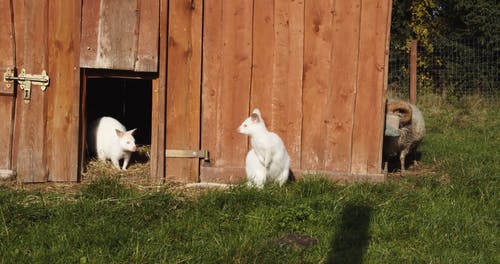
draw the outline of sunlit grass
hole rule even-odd
[[[397,177],[382,184],[359,183],[346,185],[336,185],[320,177],[310,176],[281,188],[272,185],[260,190],[239,186],[225,190],[215,190],[193,194],[166,188],[148,192],[129,188],[114,177],[100,177],[86,184],[75,194],[62,194],[40,191],[26,191],[0,188],[0,263],[306,263],[499,263],[499,179],[500,119],[498,104],[478,98],[474,100],[447,102],[433,98],[422,98],[420,105],[425,115],[428,133],[421,147],[423,167],[432,167],[432,173],[416,176]]]

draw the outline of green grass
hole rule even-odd
[[[449,103],[433,98],[422,98],[422,106],[427,123],[428,133],[420,149],[424,166],[434,168],[426,175],[417,177],[411,176],[390,180],[382,184],[359,183],[340,186],[318,177],[309,177],[281,188],[269,185],[261,191],[239,187],[224,191],[212,191],[199,195],[177,193],[167,189],[157,192],[145,192],[124,187],[117,178],[104,177],[84,186],[76,195],[0,188],[0,263],[344,263],[500,263],[499,200],[500,116],[497,102],[488,102],[479,98]]]

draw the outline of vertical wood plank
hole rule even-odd
[[[24,9],[25,1],[13,1],[14,11],[14,28],[15,46],[16,50],[15,55],[15,69],[22,69],[24,62],[24,38],[23,34],[26,22],[24,18],[25,16],[25,7]],[[19,127],[19,118],[15,118],[13,124],[13,128],[12,153],[11,155],[12,159],[12,168],[16,169],[17,165],[17,161],[19,141],[19,137],[16,135],[17,131],[17,127]],[[17,103],[19,98],[14,98],[14,117],[18,112],[19,105],[18,107]],[[17,86],[13,89],[19,89]]]
[[[202,124],[201,147],[210,151],[210,165],[215,168],[219,165],[218,159],[220,151],[221,142],[218,141],[218,132],[217,130],[219,121],[218,102],[222,86],[222,71],[223,67],[222,63],[223,53],[223,42],[222,25],[223,11],[222,4],[223,0],[204,0],[204,17],[203,22],[204,26],[203,39],[203,52],[202,105]],[[202,169],[201,181],[205,181],[203,173]]]
[[[49,5],[48,40],[48,55],[49,59],[48,72],[51,79],[50,87],[45,90],[48,102],[47,107],[47,161],[50,172],[49,181],[77,181],[78,173],[79,120],[80,88],[79,50],[80,30],[81,4],[76,1],[51,1]]]
[[[200,148],[200,101],[201,91],[200,87],[201,77],[201,52],[202,20],[202,1],[183,0],[170,2],[169,7],[168,67],[167,80],[167,110],[166,139],[167,149],[178,149],[195,150]],[[166,179],[185,181],[198,181],[198,173],[199,159],[167,158],[166,163],[167,170]]]
[[[82,0],[82,23],[80,49],[80,55],[81,67],[95,68],[94,66],[97,55],[98,34],[99,34],[98,28],[99,28],[101,0]]]
[[[205,1],[204,54],[204,73],[203,88],[204,92],[203,111],[203,134],[202,141],[203,147],[211,151],[211,166],[216,169],[244,168],[244,161],[247,150],[247,138],[237,133],[236,129],[243,120],[248,116],[250,96],[252,52],[252,21],[253,5],[252,1],[228,1],[215,0]],[[240,177],[245,175],[228,175],[229,181],[234,181],[238,179],[232,177]],[[201,181],[210,181],[216,179],[202,178]]]
[[[138,23],[137,0],[122,0],[118,1],[106,0],[101,0],[101,5],[99,17],[99,21],[96,57],[94,68],[118,69],[125,70],[134,70],[135,60],[137,50],[138,36]]]
[[[351,170],[354,174],[381,173],[381,154],[380,143],[382,139],[383,117],[383,85],[385,69],[386,35],[390,7],[386,0],[363,0],[362,4],[360,32],[360,39],[358,75],[358,87],[356,97],[354,116],[354,124],[352,154],[352,165]]]
[[[332,99],[332,117],[331,122],[327,123],[327,138],[325,148],[327,153],[325,159],[326,169],[339,172],[350,173],[352,137],[354,104],[356,93],[359,46],[359,25],[361,9],[361,0],[355,0],[351,1],[335,1],[334,29],[334,33],[332,57],[332,68],[331,75],[333,88]]]
[[[244,161],[247,150],[247,138],[241,134],[237,133],[236,129],[239,125],[249,114],[250,84],[251,80],[252,42],[252,14],[253,10],[252,1],[238,0],[236,1],[223,1],[223,44],[224,52],[222,60],[223,67],[222,74],[222,84],[221,91],[218,101],[218,107],[219,121],[217,130],[218,132],[218,140],[224,142],[218,154],[220,165],[230,167],[244,167]]]
[[[151,159],[150,168],[151,180],[155,182],[161,182],[165,177],[165,153],[166,145],[165,141],[166,135],[166,115],[166,100],[167,66],[168,13],[168,0],[160,0],[159,12],[160,16],[159,21],[159,45],[158,78],[154,79],[152,83],[152,118],[151,141]]]
[[[271,128],[280,135],[285,143],[291,159],[291,168],[301,168],[301,142],[302,120],[302,102],[304,43],[304,1],[276,1],[274,14],[275,16],[275,50],[274,74],[272,94],[273,105],[272,114]]]
[[[145,1],[139,1],[139,10],[138,8],[139,17],[137,53],[135,60],[135,71],[144,72],[156,72],[158,69],[158,41],[156,41],[150,36],[158,36],[159,24],[159,0],[149,0]]]
[[[46,148],[45,139],[47,110],[46,103],[46,94],[42,92],[38,86],[32,86],[32,91],[30,103],[24,103],[21,96],[17,97],[15,136],[15,140],[17,151],[16,155],[17,173],[19,179],[24,182],[46,182],[48,176],[46,157]],[[48,5],[46,0],[26,0],[24,3],[24,28],[21,35],[24,39],[24,43],[22,52],[24,60],[21,68],[25,68],[29,72],[39,74],[43,70],[47,70],[47,51]]]
[[[269,130],[272,120],[272,101],[274,61],[275,50],[274,46],[275,38],[274,33],[275,29],[274,20],[274,0],[254,0],[254,5],[253,24],[252,28],[253,32],[252,41],[253,39],[252,48],[253,46],[251,85],[250,111],[255,108],[260,108]]]
[[[12,159],[11,155],[12,151],[12,140],[13,124],[12,122],[13,116],[12,117],[14,100],[13,97],[9,95],[8,96],[0,94],[0,118],[3,122],[0,122],[0,145],[3,149],[0,153],[0,169],[12,169]]]
[[[7,85],[2,81],[0,84],[0,121],[0,145],[3,149],[0,153],[0,169],[12,169],[12,141],[13,125],[14,97],[14,85]],[[13,12],[14,8],[11,1],[1,0],[0,3],[0,25],[4,25],[0,27],[0,50],[2,50],[2,56],[0,56],[0,73],[4,73],[8,69],[15,69],[15,40],[13,20]]]
[[[126,70],[149,72],[156,72],[158,69],[158,58],[159,0],[150,0],[146,1],[134,0],[123,0],[119,1],[111,0],[84,0],[82,14],[82,42],[80,47],[81,51],[81,67],[105,69]]]
[[[305,24],[304,57],[304,73],[303,106],[302,145],[301,162],[302,168],[318,170],[323,170],[325,166],[325,141],[332,140],[326,138],[326,125],[331,121],[331,102],[330,98],[332,97],[331,72],[332,63],[331,57],[333,38],[333,2],[329,0],[316,1],[310,0],[305,2]]]
[[[4,74],[3,73],[9,68],[13,69],[15,67],[14,63],[15,57],[14,53],[15,51],[14,40],[13,23],[13,14],[10,13],[14,11],[13,2],[6,0],[0,0],[0,22],[2,26],[0,28],[0,49],[2,52],[2,56],[0,56],[0,73]],[[13,89],[12,86],[8,88],[3,81],[3,77],[0,86],[0,93],[4,94],[7,93],[11,94]]]

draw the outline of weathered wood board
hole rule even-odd
[[[82,3],[82,36],[81,47],[80,66],[86,68],[102,69],[125,70],[144,72],[157,72],[158,68],[159,6],[159,1],[122,0],[118,1],[114,0],[84,0]]]

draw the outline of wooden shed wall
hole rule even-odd
[[[0,28],[1,49],[5,55],[0,60],[0,68],[26,68],[33,74],[45,69],[51,77],[51,84],[45,93],[36,88],[28,105],[11,89],[0,86],[0,115],[5,122],[0,122],[0,143],[9,147],[13,152],[0,154],[0,168],[16,169],[24,182],[55,181],[76,181],[78,173],[78,156],[81,94],[80,67],[154,73],[153,86],[151,171],[154,177],[185,181],[208,181],[235,182],[244,178],[244,159],[249,148],[248,139],[235,130],[254,107],[260,108],[268,128],[282,137],[291,156],[293,173],[298,176],[306,172],[320,172],[334,179],[358,179],[381,180],[381,151],[391,0],[204,0],[154,1],[128,0],[40,1],[34,0],[18,1],[0,0],[0,20],[4,26]],[[165,158],[165,148],[182,149],[207,149],[210,153],[211,162],[200,165],[197,159]]]
[[[299,176],[305,172],[326,174],[336,179],[368,178],[372,180],[381,180],[381,150],[386,72],[391,4],[391,0],[326,0],[282,1],[277,0],[231,1],[206,0],[204,14],[202,108],[202,133],[201,146],[211,151],[211,166],[201,168],[201,181],[237,181],[243,177],[244,157],[249,148],[247,138],[236,133],[236,128],[254,107],[259,107],[269,129],[276,132],[283,138],[292,159],[292,171]]]

